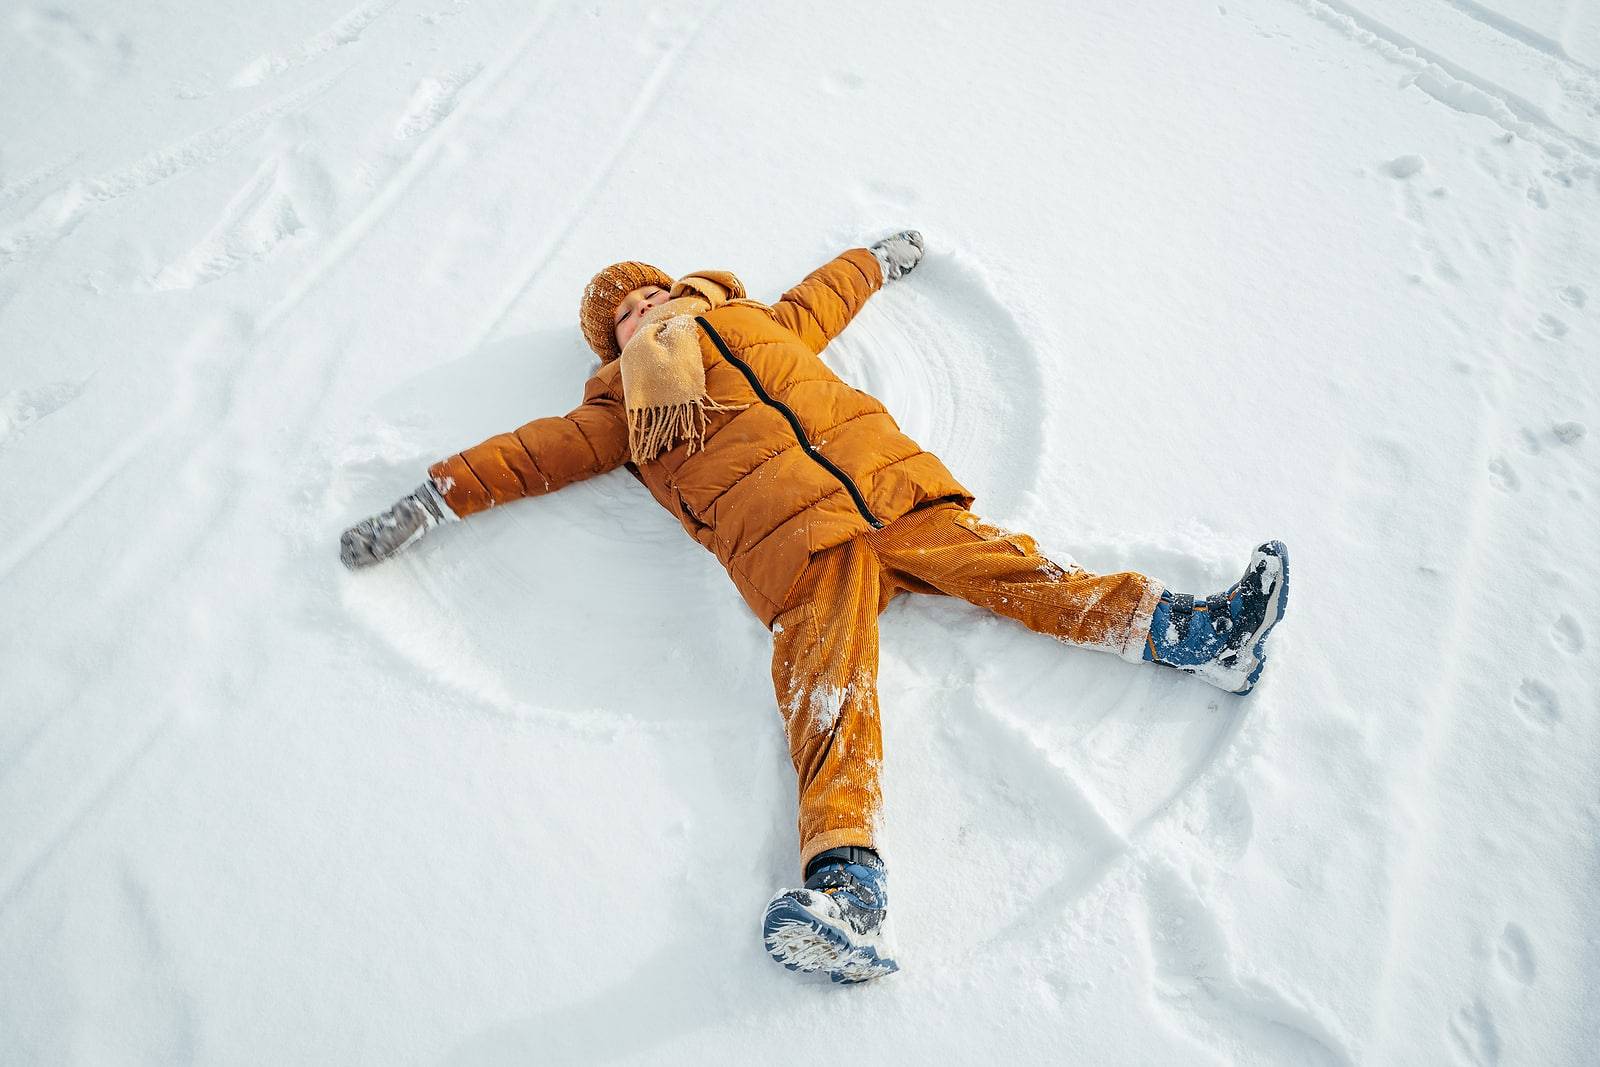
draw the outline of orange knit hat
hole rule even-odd
[[[580,325],[586,341],[605,363],[620,355],[615,336],[615,311],[625,296],[635,289],[653,285],[670,290],[675,280],[659,268],[642,262],[627,261],[613,264],[596,273],[585,288],[580,309]]]

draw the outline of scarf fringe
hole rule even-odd
[[[743,410],[747,405],[724,406],[711,398],[706,388],[699,329],[692,316],[704,313],[721,301],[707,298],[717,294],[679,281],[673,288],[671,299],[646,313],[635,333],[621,353],[623,391],[629,431],[629,450],[634,465],[649,463],[681,441],[687,441],[689,454],[704,447],[704,435],[710,412]]]
[[[633,462],[637,465],[649,462],[677,443],[687,441],[691,455],[702,445],[705,427],[711,411],[738,411],[747,408],[748,404],[722,405],[705,394],[698,398],[674,404],[628,410],[630,453]]]

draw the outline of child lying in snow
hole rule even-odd
[[[905,436],[878,400],[844,383],[818,356],[875,291],[913,269],[924,253],[920,233],[907,231],[844,254],[815,271],[771,306],[747,298],[737,277],[709,270],[675,280],[647,263],[625,262],[606,267],[587,285],[579,313],[584,336],[603,362],[586,384],[583,403],[565,416],[541,418],[432,465],[428,480],[389,510],[344,532],[340,555],[350,568],[376,564],[439,524],[623,466],[726,567],[741,595],[774,635],[772,675],[798,780],[802,888],[780,892],[767,907],[763,933],[770,954],[790,969],[824,971],[837,981],[862,981],[897,970],[885,941],[886,879],[872,830],[880,808],[877,617],[903,591],[957,596],[1069,643],[1181,669],[1231,693],[1248,693],[1262,672],[1266,636],[1284,612],[1288,585],[1287,550],[1277,541],[1256,548],[1238,584],[1209,598],[1179,595],[1137,572],[1100,576],[1046,560],[1031,537],[992,526],[967,509],[974,500],[938,459]]]

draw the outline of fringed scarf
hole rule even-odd
[[[632,462],[639,466],[686,440],[691,454],[701,446],[710,411],[741,410],[749,405],[722,405],[707,394],[700,344],[700,330],[694,318],[726,300],[743,296],[743,287],[733,275],[722,272],[705,272],[683,278],[670,289],[669,300],[648,312],[620,354],[621,372]]]

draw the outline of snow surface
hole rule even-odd
[[[588,4],[431,0],[188,4],[10,0],[0,7],[0,713],[0,1061],[87,1063],[973,1062],[1554,1065],[1600,1063],[1600,689],[1600,461],[1600,5],[1579,0],[1227,0],[1220,4]],[[796,876],[792,784],[768,676],[769,638],[710,557],[623,471],[437,531],[401,560],[352,576],[336,560],[340,529],[409,491],[437,456],[575,403],[592,363],[574,321],[582,284],[615,258],[732,269],[768,299],[839,250],[909,225],[928,236],[924,265],[872,301],[827,357],[975,489],[980,513],[1094,569],[1139,568],[1200,594],[1229,582],[1256,541],[1279,536],[1294,550],[1296,587],[1263,684],[1243,701],[1176,675],[1061,646],[959,602],[902,597],[884,615],[885,831],[903,973],[862,989],[802,981],[766,960],[757,937],[762,905]]]

